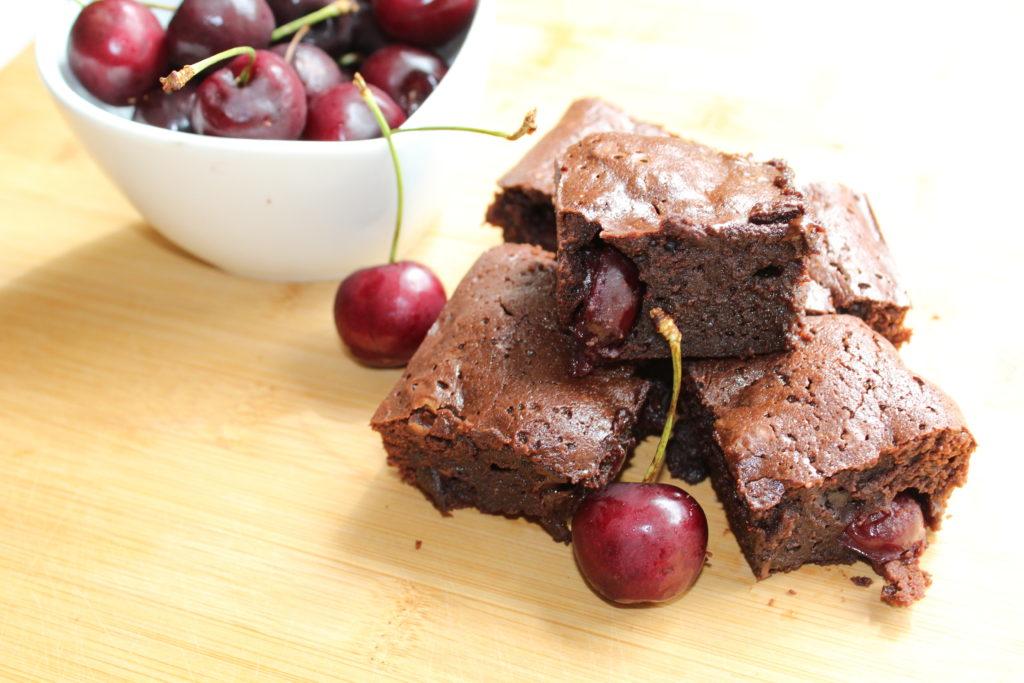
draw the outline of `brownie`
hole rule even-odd
[[[556,247],[556,234],[553,204],[555,186],[554,175],[555,160],[567,147],[591,133],[610,131],[635,132],[650,135],[669,135],[662,127],[634,119],[616,106],[599,98],[583,98],[572,103],[555,126],[548,131],[524,156],[521,160],[498,181],[499,190],[487,212],[486,221],[503,229],[504,241],[539,245],[553,252]]]
[[[635,265],[642,291],[642,308],[627,336],[617,345],[589,350],[598,360],[665,358],[669,350],[648,316],[658,306],[671,315],[682,332],[684,356],[693,357],[733,357],[789,349],[800,332],[807,261],[813,247],[813,229],[803,224],[804,204],[788,166],[781,159],[758,164],[748,156],[728,154],[686,139],[621,133],[595,133],[568,148],[558,167],[555,205],[558,235],[557,295],[561,323],[571,328],[590,293],[593,253],[610,246]]]
[[[808,337],[790,352],[743,359],[692,361],[685,366],[681,417],[690,446],[675,449],[668,455],[668,469],[678,476],[690,475],[698,457],[706,457],[713,486],[724,507],[731,528],[755,576],[760,579],[808,564],[847,564],[864,558],[844,541],[849,525],[887,508],[899,494],[907,494],[920,505],[926,526],[938,530],[950,492],[964,483],[974,442],[955,403],[941,390],[905,368],[893,345],[855,316],[824,315],[807,318]],[[887,580],[881,598],[890,604],[905,605],[920,597],[930,579],[917,565],[917,552],[907,552],[898,558],[871,564]]]
[[[910,306],[909,296],[901,284],[894,261],[879,227],[867,197],[837,183],[813,183],[802,188],[806,209],[804,221],[818,228],[822,236],[817,253],[812,255],[808,264],[808,294],[805,306],[808,313],[842,313],[858,316],[897,347],[907,341],[912,333],[903,323]]]
[[[555,267],[553,255],[534,246],[506,244],[485,252],[463,279],[394,388],[372,416],[372,427],[381,434],[390,461],[404,480],[422,489],[441,512],[472,506],[484,512],[525,517],[539,522],[557,541],[569,541],[568,520],[586,495],[606,485],[619,471],[637,439],[636,428],[650,385],[629,367],[603,368],[584,378],[570,377],[568,371],[572,346],[567,332],[558,323],[553,299]]]

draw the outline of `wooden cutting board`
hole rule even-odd
[[[404,680],[809,679],[1010,679],[1019,677],[1024,640],[1018,489],[1024,473],[1017,430],[1024,401],[1019,305],[1024,257],[1018,184],[1021,141],[1008,94],[1018,90],[1013,33],[1021,11],[974,6],[969,14],[932,5],[927,15],[898,3],[846,5],[641,1],[626,3],[503,1],[498,6],[498,30],[482,124],[504,125],[536,105],[546,127],[574,97],[597,93],[682,133],[732,151],[787,157],[803,180],[840,179],[869,193],[915,299],[907,363],[958,399],[979,442],[968,485],[952,497],[947,521],[923,560],[936,579],[926,599],[908,610],[879,603],[879,583],[861,589],[849,578],[871,574],[869,567],[809,568],[755,583],[706,484],[691,489],[709,513],[712,559],[697,586],[682,600],[657,608],[618,609],[597,599],[578,577],[570,551],[529,523],[462,511],[445,518],[391,472],[367,420],[399,372],[362,369],[341,353],[329,314],[335,283],[287,284],[251,281],[221,273],[173,247],[149,228],[85,156],[38,83],[28,52],[0,73],[0,677],[16,680]],[[488,153],[459,172],[444,215],[428,238],[405,254],[436,266],[450,291],[479,253],[499,237],[480,222],[496,179],[529,144],[488,143]],[[647,462],[654,444],[645,444],[636,462]]]

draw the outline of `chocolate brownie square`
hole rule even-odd
[[[925,525],[938,530],[950,492],[965,482],[969,459],[976,445],[956,405],[945,393],[906,368],[892,345],[858,318],[841,314],[808,317],[808,339],[789,352],[743,359],[694,361],[685,365],[682,420],[688,427],[683,435],[691,446],[669,453],[668,466],[673,475],[685,476],[695,464],[685,456],[706,458],[714,488],[725,509],[729,524],[755,576],[760,579],[808,564],[848,564],[866,558],[887,581],[881,598],[890,604],[905,605],[921,597],[930,579],[916,564],[924,543],[885,557],[867,555],[850,544],[851,525],[886,516],[899,501],[916,501]]]
[[[835,312],[856,315],[897,346],[908,340],[912,332],[902,324],[910,307],[909,296],[901,284],[892,256],[879,227],[867,197],[837,183],[813,183],[802,188],[806,207],[804,221],[818,228],[822,236],[818,252],[812,255],[808,264],[809,281],[806,308],[809,313],[824,313]]]
[[[611,247],[636,268],[643,308],[621,343],[604,346],[587,345],[594,360],[665,358],[669,351],[648,316],[658,306],[673,318],[682,333],[684,354],[690,357],[732,357],[790,349],[800,332],[807,261],[813,247],[813,229],[803,224],[804,200],[792,182],[791,171],[784,161],[755,162],[748,156],[728,154],[685,139],[620,133],[597,133],[571,146],[560,160],[555,203],[558,237],[557,297],[562,325],[573,328],[591,293],[595,280],[591,265],[597,254]]]
[[[485,217],[488,222],[503,229],[504,241],[535,244],[551,251],[556,250],[556,233],[553,207],[555,160],[569,146],[591,133],[607,131],[635,132],[650,135],[669,135],[662,127],[635,119],[616,106],[599,98],[583,98],[572,103],[555,126],[548,131],[524,156],[521,160],[498,181],[499,189]]]
[[[404,480],[422,489],[441,512],[471,506],[488,513],[523,516],[539,522],[556,540],[569,541],[567,522],[584,496],[606,485],[617,474],[637,440],[636,426],[650,386],[627,367],[603,368],[582,379],[568,374],[572,350],[569,334],[558,324],[553,297],[555,265],[553,255],[533,246],[506,244],[487,251],[466,274],[396,385],[372,418],[372,427],[381,434],[390,462]]]

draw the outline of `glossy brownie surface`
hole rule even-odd
[[[910,305],[910,299],[900,280],[894,261],[866,196],[838,183],[813,183],[802,187],[806,205],[805,221],[817,227],[821,235],[819,251],[811,256],[807,270],[811,278],[806,308],[813,313],[839,312],[858,316],[897,346],[908,340],[911,333],[903,324]]]
[[[648,135],[669,135],[662,127],[635,119],[613,104],[599,98],[590,97],[574,101],[555,125],[498,182],[499,190],[487,214],[488,222],[502,228],[505,241],[535,244],[552,251],[556,248],[556,235],[553,204],[556,159],[571,145],[591,133],[609,131],[633,132]]]
[[[921,503],[927,524],[938,529],[949,493],[964,482],[974,442],[955,403],[937,387],[905,368],[894,347],[857,317],[824,314],[807,319],[808,339],[791,352],[760,356],[745,360],[703,360],[686,365],[686,398],[683,412],[692,449],[672,451],[668,467],[680,477],[691,471],[696,453],[706,457],[714,487],[726,510],[732,528],[756,577],[794,569],[806,563],[850,563],[860,557],[841,542],[842,532],[856,518],[886,505],[899,493],[908,492]],[[913,560],[879,570],[891,581],[886,597],[895,604],[906,604],[921,596],[927,579]]]
[[[648,392],[648,382],[637,377],[629,367],[605,368],[583,379],[568,375],[572,349],[568,335],[558,323],[554,308],[554,260],[551,254],[533,246],[506,244],[487,251],[465,276],[401,378],[373,416],[372,425],[383,437],[390,462],[399,468],[403,478],[423,489],[442,511],[470,505],[491,513],[526,516],[540,522],[557,540],[568,540],[566,521],[585,494],[603,486],[617,473],[636,440],[634,431]]]
[[[803,199],[793,184],[790,169],[783,161],[755,162],[747,156],[727,154],[685,139],[599,132],[571,146],[560,160],[555,206],[558,231],[558,296],[562,323],[569,327],[589,292],[588,252],[610,245],[636,265],[643,288],[643,311],[623,344],[603,354],[606,360],[667,357],[667,348],[648,319],[651,308],[660,307],[673,317],[682,331],[684,356],[729,357],[789,349],[800,329],[807,259],[812,247],[812,229],[802,225]]]

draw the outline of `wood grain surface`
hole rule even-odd
[[[287,284],[252,281],[224,274],[174,248],[148,227],[88,159],[49,101],[25,52],[0,73],[0,675],[11,680],[541,680],[814,679],[1019,680],[1024,649],[1020,483],[1024,472],[1018,431],[1024,400],[1019,308],[1024,252],[1020,213],[1019,53],[1015,47],[1022,14],[1007,3],[811,3],[501,0],[483,123],[501,125],[537,105],[545,127],[576,97],[596,93],[686,135],[735,151],[786,157],[803,180],[841,180],[869,193],[915,300],[907,363],[958,399],[979,442],[967,486],[953,495],[947,520],[922,562],[936,579],[926,599],[908,610],[879,603],[879,582],[865,589],[850,582],[869,567],[809,568],[755,583],[707,484],[692,488],[711,520],[710,565],[690,595],[665,607],[620,610],[597,599],[578,576],[570,550],[528,523],[461,511],[446,519],[390,469],[367,420],[399,372],[362,369],[340,351],[329,314],[335,283]],[[456,176],[444,215],[427,239],[405,254],[436,266],[449,290],[497,233],[480,223],[496,179],[525,149],[496,141]],[[635,462],[646,463],[654,445],[648,442]]]

